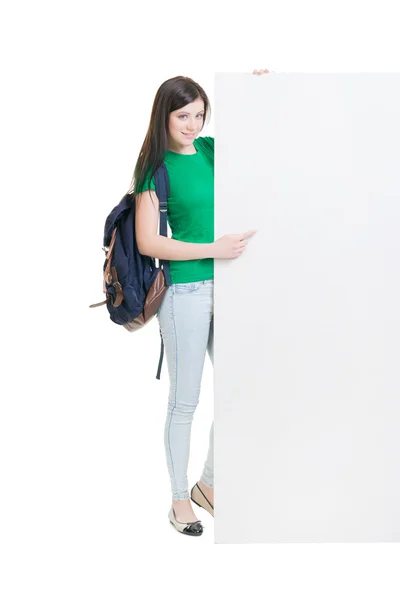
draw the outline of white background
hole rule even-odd
[[[400,234],[400,74],[273,74],[264,78],[243,74],[216,74],[216,90],[215,221],[217,238],[227,226],[230,230],[258,228],[241,261],[217,261],[215,267],[215,472],[220,474],[216,482],[215,540],[224,542],[400,542],[400,386],[398,374],[400,359]],[[248,127],[243,95],[251,106],[257,127]],[[264,514],[263,519],[254,519],[251,507]],[[233,113],[239,123],[233,132],[231,125]]]
[[[204,534],[197,540],[178,534],[167,521],[170,493],[162,440],[168,387],[165,369],[160,382],[155,379],[159,348],[158,328],[151,326],[133,336],[111,324],[101,308],[88,310],[88,304],[101,300],[102,235],[105,217],[127,190],[146,130],[155,93],[164,80],[183,73],[201,83],[214,107],[214,73],[248,73],[261,68],[290,73],[399,72],[399,46],[395,2],[269,3],[247,2],[244,6],[210,3],[191,5],[179,3],[140,5],[128,2],[42,2],[17,2],[1,10],[2,80],[2,245],[3,285],[1,319],[3,348],[1,422],[1,590],[3,598],[130,598],[135,594],[147,599],[161,592],[165,599],[187,592],[193,599],[232,594],[279,598],[398,598],[399,586],[394,567],[400,563],[398,544],[213,545],[213,520],[203,511]],[[196,481],[205,459],[211,411],[212,370],[206,361],[201,397],[193,427],[189,480]],[[213,117],[202,135],[215,135]],[[247,115],[249,127],[256,127],[250,105]],[[264,517],[257,505],[254,519]]]

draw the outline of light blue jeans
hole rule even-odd
[[[214,279],[182,284],[171,284],[164,297],[157,315],[164,344],[170,382],[167,415],[164,433],[164,442],[173,500],[183,500],[189,498],[187,471],[189,459],[191,427],[195,410],[198,404],[205,358],[207,350],[213,365],[214,311]],[[209,437],[208,454],[200,480],[210,487],[213,487],[213,449],[214,422],[212,422]]]

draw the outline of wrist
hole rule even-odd
[[[214,242],[210,243],[208,243],[204,245],[204,254],[205,254],[204,258],[213,258]]]

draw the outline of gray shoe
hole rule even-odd
[[[171,505],[168,515],[170,521],[175,527],[181,533],[193,536],[200,536],[203,532],[203,528],[202,524],[200,520],[194,522],[190,522],[186,523],[177,521],[174,509]]]

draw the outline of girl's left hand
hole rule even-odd
[[[255,69],[252,74],[261,75],[265,73],[269,73],[270,71],[268,69],[264,69],[259,71]]]

